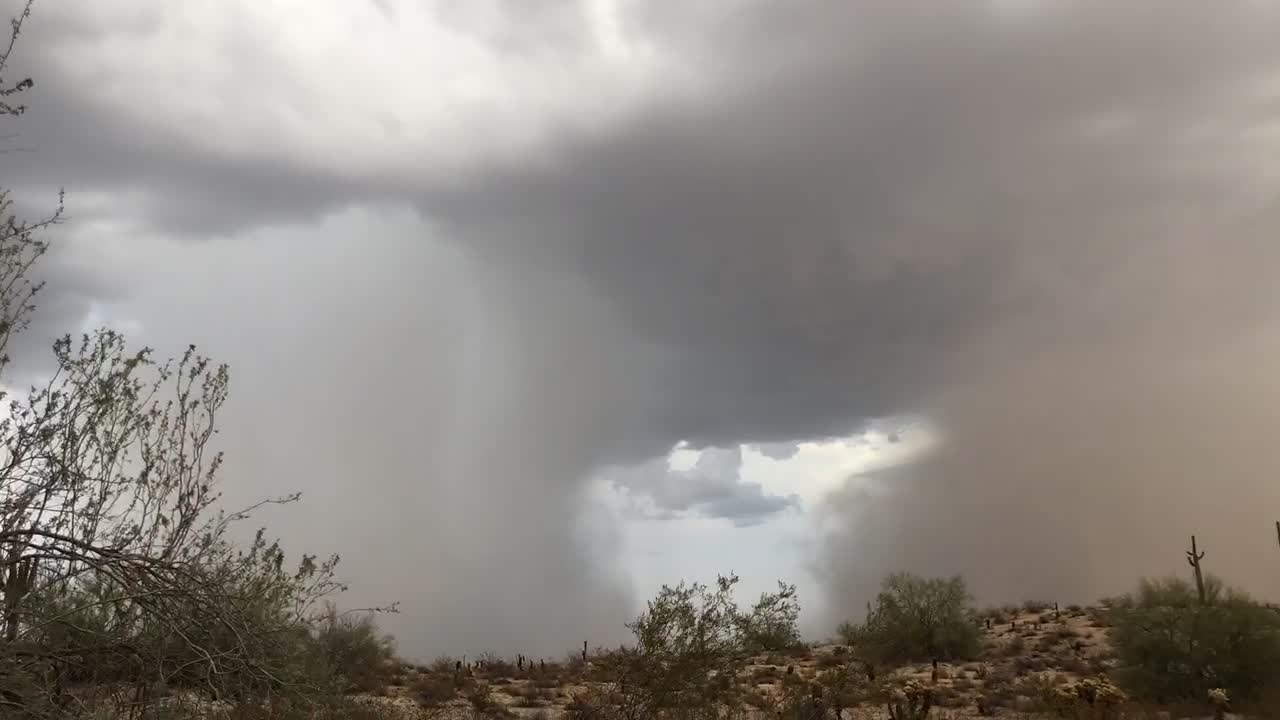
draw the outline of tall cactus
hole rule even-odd
[[[1202,551],[1198,551],[1196,537],[1192,534],[1191,541],[1191,550],[1186,551],[1187,560],[1190,566],[1193,568],[1195,581],[1200,605],[1203,606],[1207,604],[1206,591],[1201,568],[1201,561],[1206,554]]]

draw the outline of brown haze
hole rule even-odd
[[[1189,572],[1182,554],[1196,533],[1208,570],[1272,600],[1280,596],[1280,554],[1274,524],[1280,517],[1280,468],[1275,441],[1280,424],[1279,335],[1273,320],[1278,288],[1268,277],[1278,258],[1268,243],[1228,250],[1209,240],[1153,246],[1139,253],[1097,252],[1100,270],[1057,301],[1054,309],[1028,308],[951,358],[944,390],[924,407],[940,436],[939,446],[915,463],[853,480],[827,504],[844,529],[829,536],[823,563],[835,616],[856,617],[883,573],[901,569],[938,574],[965,573],[979,599],[991,604],[1036,599],[1081,603],[1131,589],[1138,576]]]

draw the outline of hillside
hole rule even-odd
[[[877,680],[915,681],[933,689],[937,704],[930,717],[955,719],[986,717],[1027,718],[1057,717],[1043,699],[1047,689],[1101,674],[1115,663],[1102,607],[1061,609],[1033,607],[988,611],[982,621],[981,655],[968,663],[938,663],[936,680],[930,663],[916,663],[882,671]],[[394,670],[384,691],[362,697],[362,703],[397,717],[474,717],[477,710],[490,717],[533,718],[586,718],[592,713],[583,700],[609,690],[605,670],[608,652],[595,652],[584,662],[579,654],[554,663],[540,660],[518,666],[494,656],[457,668],[457,661],[442,658],[428,667],[402,663]],[[847,646],[828,642],[787,653],[759,654],[742,666],[739,675],[745,688],[741,695],[741,718],[815,716],[801,702],[787,707],[787,698],[805,698],[829,681],[829,673],[843,671],[861,679],[866,671]],[[1164,707],[1129,705],[1125,717],[1212,717],[1212,709],[1206,706]],[[851,720],[889,718],[884,706],[864,701],[843,708],[840,716]]]

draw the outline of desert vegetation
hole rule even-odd
[[[264,499],[248,508],[228,509],[218,491],[222,458],[215,446],[219,416],[230,391],[230,371],[190,347],[170,361],[106,328],[54,341],[44,372],[23,391],[11,375],[8,348],[30,326],[41,288],[34,271],[50,247],[44,233],[62,220],[59,206],[34,221],[20,217],[9,194],[0,189],[0,386],[5,404],[0,435],[0,718],[192,718],[563,717],[575,720],[765,717],[792,720],[888,717],[893,720],[974,717],[1146,718],[1158,713],[1222,718],[1234,710],[1262,718],[1280,714],[1280,613],[1205,571],[1196,539],[1186,554],[1192,577],[1141,579],[1132,593],[1088,607],[1037,600],[1000,608],[978,609],[965,578],[891,574],[862,618],[843,623],[831,643],[805,643],[798,629],[800,603],[795,586],[784,583],[744,608],[735,600],[736,575],[664,587],[631,624],[632,642],[618,649],[574,650],[561,660],[485,654],[472,659],[444,657],[424,666],[397,659],[394,641],[378,630],[379,608],[342,610],[338,558],[288,553],[266,529],[240,534],[262,505],[294,503],[298,495]],[[0,116],[20,115],[33,81],[3,76],[30,8],[29,3],[0,53]]]

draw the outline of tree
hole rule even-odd
[[[794,622],[799,610],[794,587],[780,582],[778,594],[765,593],[749,612],[740,611],[732,595],[739,578],[732,575],[718,577],[714,586],[682,582],[674,587],[665,585],[640,616],[627,627],[635,634],[633,645],[594,659],[607,684],[593,693],[580,697],[573,707],[573,715],[633,720],[677,714],[683,717],[716,717],[739,704],[739,672],[752,652],[763,647],[792,647],[799,641]]]
[[[627,626],[635,635],[635,646],[619,653],[616,674],[622,715],[629,720],[652,717],[675,710],[710,717],[732,696],[745,647],[740,616],[731,593],[738,580],[737,575],[718,577],[714,587],[699,583],[664,586],[656,597],[648,603],[646,612]]]
[[[896,662],[926,659],[955,660],[972,658],[979,650],[979,633],[970,603],[971,597],[963,577],[939,578],[925,578],[907,573],[895,573],[885,579],[873,609],[869,607],[866,622],[861,625],[846,623],[840,627],[840,633],[846,642],[856,647],[867,660],[875,662]]]
[[[1121,663],[1116,677],[1137,696],[1162,701],[1181,699],[1202,701],[1210,690],[1224,688],[1233,699],[1253,700],[1280,676],[1280,615],[1250,598],[1246,593],[1229,587],[1213,576],[1204,577],[1205,604],[1201,604],[1199,589],[1184,579],[1173,577],[1141,581],[1136,593],[1125,596],[1113,607],[1111,637]]]
[[[752,608],[750,612],[742,617],[742,631],[747,649],[758,652],[786,651],[802,645],[798,624],[800,608],[795,585],[779,581],[777,593],[762,593],[759,600]]]
[[[286,568],[283,549],[260,532],[247,548],[232,543],[227,532],[263,504],[291,502],[298,496],[270,499],[241,511],[221,512],[217,482],[223,456],[213,448],[219,414],[228,395],[229,371],[190,348],[177,360],[157,361],[149,348],[131,349],[120,334],[104,328],[75,339],[66,335],[54,343],[51,366],[43,379],[23,394],[8,393],[9,343],[28,327],[41,286],[30,279],[32,269],[49,248],[40,232],[60,220],[60,209],[40,221],[28,222],[17,217],[6,192],[0,189],[0,401],[7,402],[0,429],[0,711],[27,717],[65,715],[77,685],[128,693],[118,700],[140,709],[157,703],[156,689],[177,688],[215,699],[321,698],[338,682],[333,673],[311,662],[319,634],[320,601],[344,589],[335,579],[336,556],[324,561],[304,554],[295,568]],[[0,48],[0,117],[24,112],[14,98],[34,86],[29,79],[10,84],[4,77],[13,46],[32,7],[29,2],[11,26],[10,43]]]

